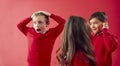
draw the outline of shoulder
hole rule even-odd
[[[89,63],[89,60],[85,53],[84,53],[81,51],[76,51],[78,52],[74,55],[74,59],[75,58],[83,62]]]
[[[56,32],[56,28],[49,28],[48,31],[51,32]]]
[[[89,66],[89,62],[90,63],[87,57],[83,52],[79,51],[74,55],[73,61],[72,59],[73,63],[71,64],[74,66]]]

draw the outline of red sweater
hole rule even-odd
[[[72,62],[70,66],[90,66],[89,63],[90,63],[87,57],[83,52],[79,51],[78,51],[73,58]]]
[[[64,26],[65,20],[60,17],[53,14],[51,14],[50,18],[51,18],[56,21],[59,25],[54,28],[50,28],[45,34],[36,33],[33,27],[29,27],[25,26],[32,20],[30,17],[25,19],[18,24],[17,26],[22,33],[28,38],[29,48],[28,60],[29,66],[50,66],[50,62],[52,49],[55,41],[57,37],[62,31]]]
[[[70,65],[68,66],[91,66],[89,65],[90,63],[90,62],[88,58],[83,52],[79,50],[80,51],[77,51],[74,55],[74,57],[73,57]],[[61,52],[62,51],[57,51],[57,55],[58,54],[56,57],[57,61],[56,59],[57,64],[51,64],[51,66],[59,66],[59,58],[57,57]],[[67,65],[67,62],[63,62],[66,63]]]
[[[92,40],[95,53],[96,60],[97,62],[97,66],[112,66],[112,56],[111,58],[112,52],[116,49],[117,45],[117,42],[115,38],[115,36],[114,36],[107,32],[109,31],[107,29],[103,29],[102,31],[93,36],[92,35]]]

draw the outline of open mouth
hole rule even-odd
[[[41,29],[37,29],[37,31],[41,31]]]

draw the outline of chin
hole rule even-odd
[[[94,34],[98,33],[96,32],[98,31],[93,31]]]
[[[36,33],[40,33],[41,32],[36,30],[35,29]]]

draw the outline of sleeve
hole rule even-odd
[[[64,19],[56,15],[52,14],[51,14],[50,18],[51,18],[57,22],[59,24],[53,29],[56,31],[56,35],[59,35],[62,31],[64,27],[65,21]]]
[[[102,30],[103,34],[103,38],[106,49],[108,52],[113,52],[117,47],[118,43],[117,38],[113,35],[111,35],[110,32],[109,34],[107,29],[104,29]]]
[[[29,17],[25,19],[20,22],[17,26],[20,31],[25,35],[27,35],[27,34],[29,27],[25,26],[33,19],[30,17]]]

